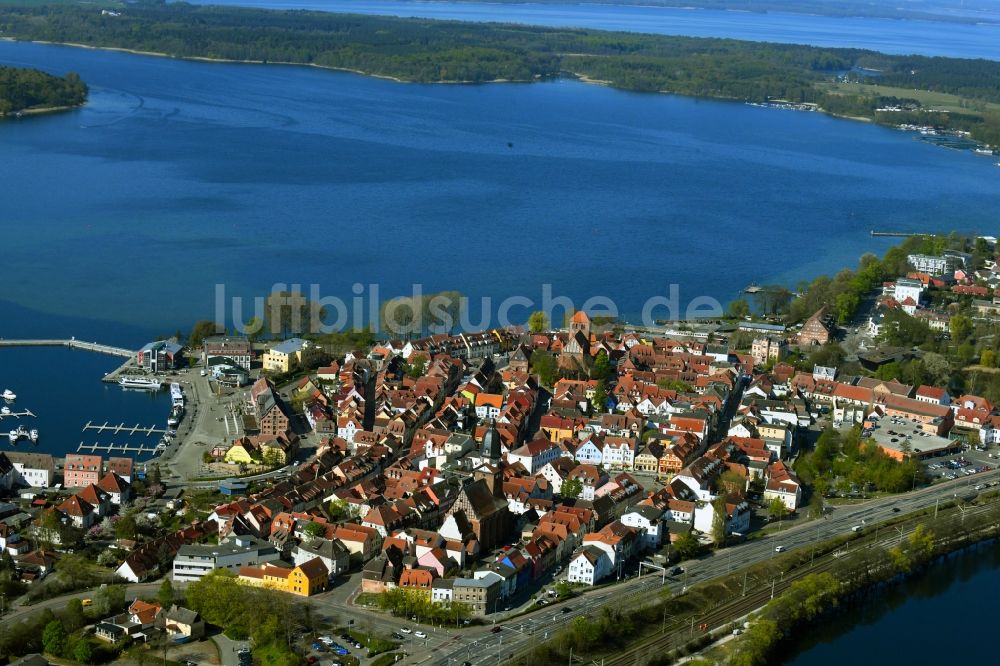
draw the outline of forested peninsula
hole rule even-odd
[[[79,106],[85,102],[88,89],[77,74],[71,72],[62,78],[38,70],[0,66],[0,117],[25,112],[39,112]]]
[[[1000,146],[1000,62],[935,57],[887,55],[864,49],[839,49],[710,38],[696,38],[501,24],[489,24],[326,13],[139,2],[112,16],[92,7],[67,6],[3,5],[0,9],[0,34],[9,38],[151,52],[175,57],[315,65],[416,82],[532,81],[570,75],[632,91],[660,92],[754,102],[783,101],[814,104],[832,113],[893,125],[909,123],[969,131],[975,140]]]

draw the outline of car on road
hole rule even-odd
[[[669,574],[673,576],[675,576],[683,573],[684,572],[683,568],[679,566],[675,566],[670,570]]]
[[[419,630],[414,633],[414,636],[418,638],[425,639],[427,638],[427,634],[424,632]]]
[[[407,627],[404,627],[400,629],[401,632],[405,634],[411,634],[412,632],[412,630],[411,629]]]
[[[774,551],[779,553],[785,551],[785,547],[780,545],[776,546],[775,547]]]
[[[568,613],[572,611],[572,608],[568,606],[565,606],[560,609],[560,612],[564,614]]]
[[[900,512],[900,508],[898,507],[892,507],[892,509],[891,509],[893,513],[898,513]]]

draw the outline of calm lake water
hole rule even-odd
[[[36,417],[0,418],[0,450],[36,451],[61,456],[77,450],[79,444],[122,444],[155,446],[159,439],[158,435],[99,434],[94,431],[83,432],[83,427],[89,420],[98,426],[105,423],[165,427],[170,410],[170,399],[166,390],[156,393],[123,389],[100,381],[104,374],[118,367],[121,361],[115,357],[65,348],[0,348],[0,392],[7,387],[17,394],[16,402],[9,405],[14,412],[31,411]],[[7,432],[19,426],[39,429],[40,438],[37,446],[23,439],[13,448],[9,443]],[[145,460],[149,455],[138,456],[133,453],[129,457]],[[98,452],[107,458],[107,452]]]
[[[791,645],[788,659],[780,662],[788,666],[841,666],[846,662],[887,666],[919,664],[953,663],[957,656],[960,663],[983,664],[996,663],[996,645],[992,635],[997,619],[991,611],[1000,592],[1000,545],[995,544],[949,558],[934,566],[924,574],[869,600],[864,606],[849,611],[804,632],[801,642]]]
[[[38,44],[0,42],[0,63],[79,72],[92,87],[91,102],[81,111],[0,123],[0,187],[5,265],[0,311],[0,337],[70,335],[138,346],[155,332],[168,334],[214,312],[217,283],[229,294],[263,295],[276,283],[320,284],[320,295],[353,296],[352,285],[378,283],[380,298],[409,292],[415,281],[428,290],[457,289],[474,298],[522,295],[540,305],[544,283],[579,306],[594,294],[613,298],[621,315],[637,318],[646,300],[679,285],[681,303],[705,294],[726,302],[751,281],[795,281],[852,264],[863,251],[883,251],[891,242],[869,238],[870,228],[933,231],[990,229],[1000,211],[1000,171],[986,158],[931,146],[903,132],[814,114],[662,95],[633,94],[567,80],[540,84],[414,85],[302,67],[209,64]],[[511,315],[527,317],[528,306]]]
[[[721,37],[770,42],[808,44],[820,46],[869,48],[887,53],[1000,59],[1000,11],[984,16],[993,23],[970,24],[929,21],[868,18],[846,18],[774,12],[763,13],[640,6],[633,5],[575,4],[523,4],[476,2],[417,2],[405,0],[205,0],[199,4],[232,5],[265,8],[297,8],[324,11],[485,22],[508,22],[556,27],[572,27],[705,37]]]

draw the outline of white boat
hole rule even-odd
[[[0,407],[0,415],[9,415],[12,413],[11,408],[5,405],[2,407]]]
[[[37,443],[39,437],[39,433],[37,429],[31,429],[29,433],[29,438],[32,443]]]
[[[2,395],[3,399],[9,401],[15,401],[17,396],[14,392],[9,389],[5,389]]]
[[[24,426],[19,426],[17,429],[9,431],[8,436],[11,444],[16,444],[20,439],[29,437],[30,435],[29,431],[24,428]]]
[[[147,390],[159,390],[162,384],[160,380],[142,377],[128,376],[121,376],[118,381],[119,385],[125,388],[131,388]]]

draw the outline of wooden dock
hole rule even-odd
[[[4,418],[19,418],[23,416],[37,418],[37,416],[29,410],[25,409],[24,411],[18,412],[12,412],[8,414],[0,414],[0,421]]]
[[[85,451],[92,453],[101,451],[109,453],[134,453],[140,455],[147,453],[155,453],[158,449],[154,446],[119,444],[86,444],[81,441],[77,448],[77,452]]]
[[[154,434],[165,434],[168,429],[152,426],[146,427],[139,424],[132,426],[127,426],[123,423],[116,425],[110,425],[108,421],[101,425],[95,425],[89,421],[83,428],[83,431],[93,430],[99,433],[109,432],[117,435],[123,433],[132,436],[138,434],[142,434],[148,437]]]

